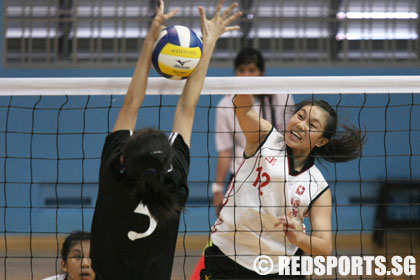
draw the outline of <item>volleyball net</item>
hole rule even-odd
[[[349,76],[343,77],[206,77],[202,96],[197,107],[191,145],[191,162],[189,178],[190,196],[178,230],[183,250],[175,256],[181,260],[178,268],[186,278],[193,268],[188,267],[188,258],[199,256],[201,250],[190,250],[185,242],[192,236],[208,237],[216,218],[212,200],[211,185],[215,180],[217,153],[215,146],[215,116],[218,103],[225,94],[285,94],[293,96],[295,103],[307,99],[325,99],[339,114],[342,122],[351,122],[367,133],[367,141],[361,158],[350,162],[337,164],[325,163],[319,166],[330,185],[333,198],[333,230],[335,238],[334,254],[344,254],[338,242],[341,236],[356,236],[351,253],[364,255],[369,246],[366,239],[387,254],[393,254],[388,237],[394,233],[405,234],[404,245],[410,254],[420,253],[416,248],[420,233],[420,76]],[[97,193],[100,156],[105,137],[111,131],[129,83],[129,78],[43,78],[7,79],[0,79],[0,264],[5,279],[13,279],[14,270],[26,270],[31,279],[44,278],[35,260],[49,258],[58,261],[63,236],[74,230],[89,231]],[[137,128],[155,127],[169,134],[178,97],[185,82],[150,77],[146,98],[139,112]],[[44,253],[36,241],[45,236],[51,238],[55,254]],[[17,246],[15,239],[24,236],[26,241]],[[17,253],[13,249],[15,245],[23,250]],[[18,266],[16,260],[23,261]]]

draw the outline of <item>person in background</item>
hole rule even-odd
[[[92,269],[91,265],[90,252],[90,233],[86,232],[79,231],[75,231],[70,234],[65,240],[62,247],[61,254],[61,269],[64,273],[43,279],[44,280],[95,280],[95,273]]]

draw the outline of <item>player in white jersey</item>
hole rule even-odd
[[[331,192],[322,174],[314,164],[316,158],[334,162],[343,162],[359,157],[365,136],[355,126],[342,126],[344,133],[337,136],[337,114],[326,101],[306,101],[296,105],[296,112],[290,120],[283,135],[274,129],[272,124],[261,118],[253,108],[252,95],[239,95],[234,98],[237,117],[246,138],[244,158],[231,183],[225,196],[222,210],[213,228],[211,237],[213,245],[207,248],[205,254],[205,267],[201,272],[202,279],[256,279],[265,278],[304,279],[304,276],[279,276],[278,256],[289,256],[298,255],[304,252],[311,255],[329,255],[332,249],[331,218]],[[254,272],[254,262],[257,257],[262,255],[270,256],[274,265],[271,275],[262,276]],[[306,235],[303,229],[303,220],[304,216],[309,216],[311,225],[311,235]]]

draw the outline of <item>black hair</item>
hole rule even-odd
[[[170,218],[178,217],[182,209],[181,203],[176,195],[174,194],[175,190],[171,188],[172,184],[168,183],[169,178],[167,176],[168,170],[170,169],[173,155],[172,148],[166,135],[158,130],[150,128],[146,128],[135,132],[131,138],[127,141],[122,150],[123,163],[122,164],[126,174],[127,183],[134,185],[132,196],[136,201],[141,202],[147,206],[152,216],[161,221]]]
[[[67,262],[67,258],[70,251],[74,246],[80,242],[85,241],[90,241],[91,237],[90,233],[88,232],[78,231],[74,231],[69,236],[68,235],[63,243],[63,244],[61,252],[62,261]]]
[[[338,124],[338,118],[337,113],[330,105],[330,104],[323,100],[306,100],[295,105],[295,114],[303,107],[308,105],[317,106],[324,110],[327,114],[327,123],[322,135],[329,140],[328,143],[320,147],[314,147],[311,152],[311,156],[323,159],[330,162],[345,162],[360,157],[362,152],[362,147],[365,143],[366,135],[360,129],[353,125]]]
[[[237,70],[239,66],[254,63],[261,72],[264,73],[265,71],[265,61],[262,54],[259,50],[252,48],[243,48],[237,55],[234,60],[234,69]]]

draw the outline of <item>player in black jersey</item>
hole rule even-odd
[[[175,113],[172,133],[169,138],[156,129],[142,129],[133,133],[136,123],[138,110],[144,99],[154,44],[158,37],[162,27],[162,23],[176,14],[176,10],[165,14],[162,0],[145,39],[137,65],[122,106],[111,134],[107,136],[102,152],[99,183],[99,191],[92,226],[91,254],[92,262],[97,278],[101,280],[144,279],[170,279],[178,230],[180,214],[188,196],[187,178],[189,166],[189,147],[195,110],[207,70],[216,42],[222,33],[233,30],[239,30],[238,26],[227,26],[240,16],[240,12],[232,13],[237,4],[233,4],[222,13],[223,0],[219,1],[214,18],[207,20],[203,7],[199,8],[203,41],[203,50],[201,59],[196,69],[187,79]]]

